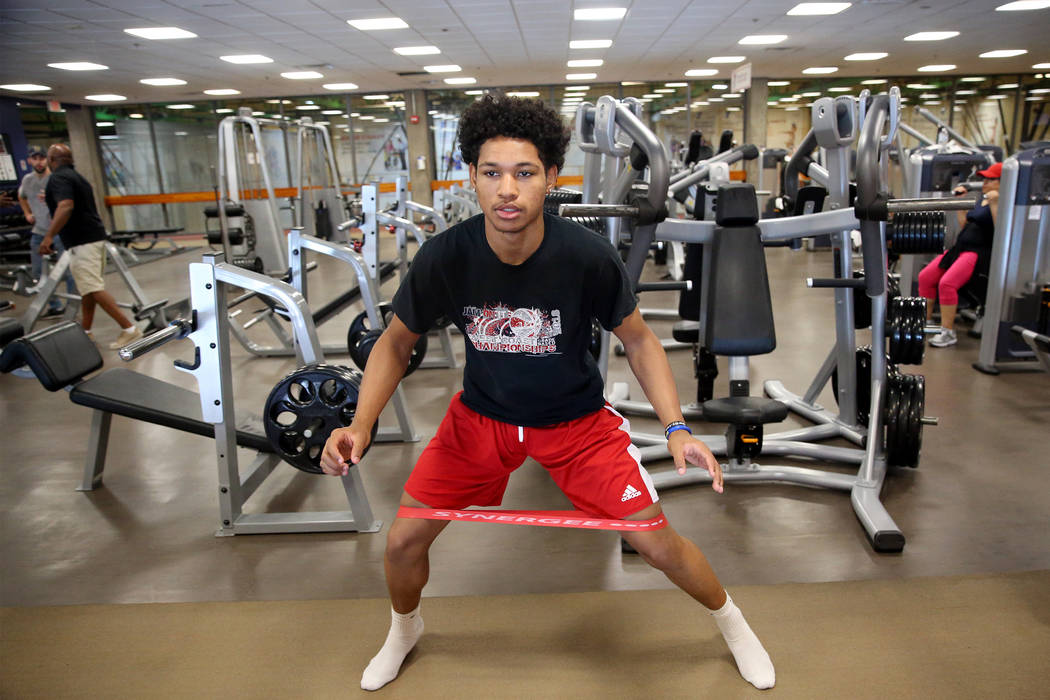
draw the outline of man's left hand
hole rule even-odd
[[[719,493],[724,491],[722,470],[716,458],[705,443],[683,430],[679,430],[672,433],[668,441],[668,448],[674,460],[676,468],[679,474],[685,474],[687,463],[706,469],[712,477],[712,489]]]

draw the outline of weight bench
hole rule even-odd
[[[203,421],[198,393],[125,368],[115,368],[85,378],[103,365],[103,359],[96,346],[79,325],[73,322],[64,322],[11,341],[0,354],[0,372],[9,373],[26,364],[48,392],[68,389],[72,402],[94,410],[88,451],[81,484],[76,490],[89,491],[101,486],[112,416],[118,415],[214,439],[214,425]],[[273,453],[260,422],[257,429],[246,426],[236,431],[237,445],[264,453]]]

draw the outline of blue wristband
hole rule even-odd
[[[669,425],[665,430],[665,439],[669,439],[672,433],[679,430],[683,430],[692,435],[691,429],[685,424],[680,422],[676,422]]]

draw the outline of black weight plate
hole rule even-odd
[[[420,335],[415,344],[406,369],[404,376],[407,376],[415,371],[420,365],[425,357],[428,345],[428,337],[425,333]]]
[[[377,329],[355,331],[348,342],[348,350],[352,360],[357,367],[362,371],[366,368],[367,361],[372,349],[376,342],[382,334],[382,331]]]
[[[352,320],[348,330],[348,341],[357,331],[371,330],[372,326],[366,311],[362,311]],[[389,321],[393,313],[392,306],[389,302],[378,303],[377,310],[380,316],[384,321],[384,327]]]
[[[901,398],[901,383],[899,375],[895,375],[887,381],[886,401],[883,414],[883,421],[885,428],[885,442],[887,462],[892,465],[896,465],[897,427],[897,419],[899,411]]]
[[[908,430],[913,375],[901,375],[900,401],[896,419],[895,442],[893,465],[900,467],[911,466],[909,451],[910,437]]]
[[[921,453],[923,424],[922,419],[925,413],[925,383],[923,375],[915,375],[915,389],[913,393],[913,425],[915,426],[913,430],[913,443],[912,448],[914,457],[912,466],[918,467]]]
[[[320,460],[324,444],[333,429],[350,425],[353,419],[359,394],[361,375],[356,371],[339,366],[314,363],[295,370],[278,382],[271,391],[264,406],[263,419],[266,435],[274,450],[280,457],[296,468],[309,473],[321,473]]]

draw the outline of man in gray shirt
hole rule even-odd
[[[33,170],[25,175],[18,190],[18,198],[26,220],[33,225],[30,243],[31,273],[35,284],[39,283],[42,271],[43,256],[39,252],[40,244],[48,230],[52,218],[43,197],[50,172],[44,150],[31,146],[26,160]],[[45,315],[56,315],[63,312],[63,306],[59,300],[53,298]],[[76,290],[72,277],[68,271],[65,275],[66,288],[69,294],[75,294]],[[55,240],[55,252],[61,255],[64,249],[60,241]]]

